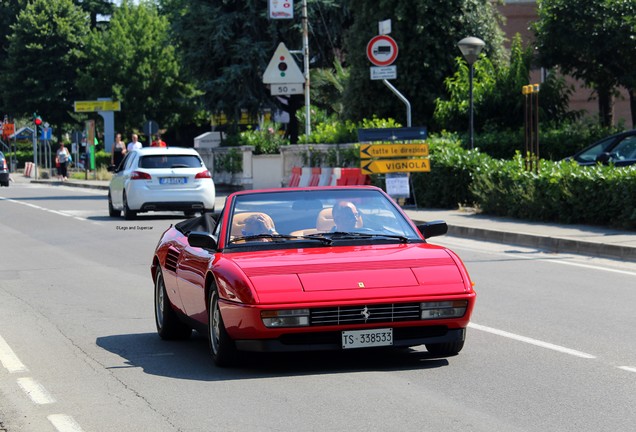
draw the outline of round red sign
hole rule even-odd
[[[398,46],[394,39],[387,35],[379,35],[372,38],[367,45],[367,56],[372,63],[377,66],[387,66],[393,63],[397,57],[398,53]]]

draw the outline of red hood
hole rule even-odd
[[[332,247],[326,253],[324,248],[292,250],[279,250],[236,254],[231,260],[241,268],[252,284],[261,303],[275,303],[291,301],[356,300],[364,298],[403,297],[431,295],[465,294],[470,288],[469,282],[464,280],[464,273],[458,268],[458,264],[446,249],[428,244],[392,245],[349,247]]]

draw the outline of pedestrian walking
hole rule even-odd
[[[132,139],[130,143],[128,143],[127,148],[128,152],[143,148],[142,143],[138,141],[138,135],[136,134],[132,134],[131,139]]]
[[[117,167],[123,159],[126,153],[127,153],[127,149],[126,145],[121,138],[121,134],[117,132],[113,145],[111,157],[111,164]]]
[[[56,153],[56,163],[58,178],[61,181],[67,181],[67,166],[71,156],[69,150],[65,146],[64,142],[60,142],[60,146]]]

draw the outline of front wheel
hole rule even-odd
[[[157,267],[155,278],[155,319],[157,331],[159,335],[162,339],[186,339],[190,337],[192,330],[179,320],[171,304],[166,292],[165,284],[160,267]]]
[[[208,332],[209,346],[213,361],[217,366],[222,367],[230,366],[236,362],[237,353],[234,342],[230,337],[227,332],[224,325],[220,310],[218,293],[214,288],[210,292],[208,307],[208,319],[209,317]]]
[[[463,340],[459,341],[445,343],[431,344],[425,344],[427,351],[433,355],[441,357],[445,357],[454,356],[458,354],[462,349],[464,345],[464,341]]]

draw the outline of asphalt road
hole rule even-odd
[[[424,348],[388,353],[361,351],[346,353],[252,356],[238,369],[218,369],[210,362],[206,340],[199,335],[187,342],[164,343],[154,334],[153,291],[149,268],[152,253],[162,231],[183,218],[177,214],[163,213],[128,221],[107,217],[106,191],[18,183],[0,192],[0,431],[19,432],[78,431],[434,431],[632,431],[636,420],[636,264],[539,252],[535,250],[450,237],[435,238],[435,242],[450,246],[463,258],[476,285],[478,300],[465,348],[458,356],[446,359],[430,358]]]

